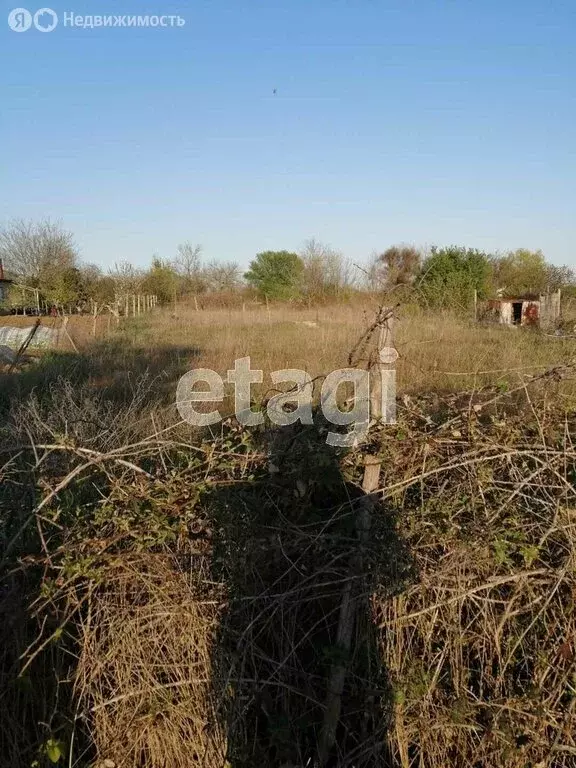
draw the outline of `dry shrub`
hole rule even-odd
[[[0,765],[30,768],[38,756],[38,749],[50,736],[53,728],[62,725],[58,710],[66,706],[68,699],[67,693],[59,685],[54,670],[60,667],[59,650],[51,646],[46,648],[45,653],[34,661],[22,675],[22,656],[34,645],[41,628],[37,621],[29,615],[29,605],[35,597],[32,586],[22,573],[18,572],[3,580],[0,586]]]
[[[414,765],[439,766],[573,766],[576,747],[574,740],[574,640],[576,623],[570,603],[576,593],[573,565],[569,571],[537,568],[518,569],[507,576],[494,576],[494,560],[470,546],[463,546],[444,556],[439,566],[437,559],[421,561],[422,583],[388,604],[379,605],[376,611],[382,630],[382,654],[397,687],[394,725],[388,737],[399,764],[404,768]]]
[[[80,708],[86,713],[97,758],[111,760],[117,767],[183,768],[191,765],[222,766],[226,750],[226,738],[222,731],[211,691],[213,643],[218,622],[220,601],[215,589],[208,590],[199,574],[183,571],[170,556],[148,554],[137,557],[133,555],[115,559],[102,569],[102,579],[90,589],[78,632],[80,649],[75,686]]]
[[[574,425],[552,406],[530,402],[533,410],[486,414],[472,412],[424,430],[418,424],[418,403],[410,402],[410,415],[401,419],[399,442],[389,450],[389,498],[402,507],[401,532],[419,571],[418,581],[392,600],[374,598],[374,618],[380,630],[381,657],[395,688],[394,724],[387,739],[398,765],[440,768],[451,766],[574,767],[576,752],[576,611],[576,492],[574,488],[575,454],[571,441]]]
[[[79,658],[74,677],[78,711],[88,736],[87,753],[127,768],[205,766],[306,765],[314,761],[325,707],[327,681],[334,666],[347,666],[333,764],[444,768],[448,766],[562,768],[575,765],[575,516],[574,420],[559,404],[571,384],[548,375],[541,392],[523,375],[515,391],[505,392],[514,376],[497,372],[511,362],[539,367],[554,353],[542,338],[455,325],[452,317],[433,318],[425,329],[415,316],[398,333],[419,352],[403,360],[402,375],[415,363],[422,368],[413,390],[445,376],[440,365],[480,382],[487,360],[499,386],[493,389],[402,398],[399,425],[372,430],[370,444],[341,457],[311,428],[288,434],[287,446],[269,456],[247,430],[223,428],[216,440],[188,439],[164,431],[138,440],[136,409],[127,412],[115,433],[112,411],[88,400],[75,403],[72,389],[63,387],[59,409],[45,416],[40,404],[28,410],[37,435],[51,444],[25,447],[33,469],[32,498],[53,499],[34,520],[46,535],[41,543],[30,537],[26,546],[44,546],[45,588],[56,577],[57,591],[46,604],[47,626],[35,664],[48,677],[54,647],[43,642],[65,614],[69,659]],[[316,351],[324,372],[336,338],[358,337],[356,325],[318,327],[318,343],[298,349],[301,327],[284,317],[280,339],[262,332],[268,317],[257,328],[224,327],[194,326],[195,334],[217,335],[227,362],[260,336],[264,360],[279,368],[286,359]],[[366,452],[383,459],[383,504],[375,509],[363,568],[353,569],[358,548],[354,503]],[[339,612],[349,583],[357,606],[351,653],[339,647]],[[214,521],[214,537],[192,558],[198,519]],[[21,705],[13,691],[2,701],[3,713]],[[16,509],[17,477],[5,508]],[[27,424],[16,418],[19,440],[24,440]],[[13,641],[23,653],[26,639]],[[135,443],[116,445],[117,436]],[[17,652],[6,663],[16,668]]]

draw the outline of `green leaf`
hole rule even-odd
[[[44,750],[46,755],[50,761],[54,764],[58,763],[64,755],[64,744],[60,741],[51,738],[46,741],[44,746]]]
[[[526,545],[522,547],[521,546],[520,551],[524,559],[525,565],[528,567],[532,565],[535,560],[539,557],[540,553],[539,547],[534,545]]]

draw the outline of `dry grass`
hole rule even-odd
[[[356,297],[353,302],[310,309],[247,303],[245,307],[196,310],[187,303],[162,310],[117,324],[114,318],[97,317],[96,340],[92,334],[92,318],[76,316],[69,319],[68,328],[73,343],[61,331],[58,349],[69,351],[75,346],[85,355],[107,359],[110,375],[118,375],[130,369],[135,355],[145,356],[151,375],[163,374],[167,359],[182,371],[194,367],[209,367],[224,376],[237,358],[250,356],[252,368],[265,371],[264,386],[254,386],[255,397],[261,397],[270,385],[269,372],[286,368],[298,368],[308,371],[313,378],[347,365],[348,353],[372,318],[377,307],[376,301]],[[449,313],[430,314],[411,306],[398,308],[395,329],[395,344],[400,354],[397,369],[398,389],[403,392],[441,390],[454,391],[518,381],[519,376],[532,375],[552,366],[569,362],[576,358],[576,339],[555,337],[524,329],[481,325]],[[32,325],[33,318],[0,317],[1,324]],[[62,318],[43,318],[43,324],[60,329]]]
[[[480,419],[472,416],[448,429],[434,429],[434,437],[425,438],[413,411],[402,423],[411,447],[404,455],[400,444],[386,451],[392,478],[385,495],[402,509],[400,533],[413,558],[419,580],[388,602],[374,597],[374,618],[379,627],[381,652],[395,689],[394,724],[388,736],[396,762],[404,768],[411,766],[573,766],[576,753],[574,702],[576,698],[576,617],[573,600],[576,593],[576,493],[574,487],[573,423],[562,422],[561,411],[539,400],[526,402],[532,416],[517,403]]]
[[[255,397],[261,397],[270,385],[269,372],[286,368],[299,368],[307,371],[313,378],[347,366],[348,353],[373,317],[377,306],[375,301],[357,299],[354,304],[342,304],[312,309],[255,305],[245,309],[221,309],[197,311],[186,305],[179,307],[176,315],[169,309],[130,320],[118,330],[113,327],[109,339],[122,341],[128,362],[132,351],[152,359],[162,351],[184,368],[209,367],[224,376],[237,358],[250,356],[252,368],[264,371],[264,385],[254,387]],[[529,377],[555,365],[568,363],[576,358],[576,339],[553,337],[525,329],[481,325],[449,313],[430,314],[409,306],[397,310],[394,340],[400,356],[397,366],[398,389],[402,392],[467,390],[488,385],[516,384],[523,376]],[[82,347],[82,334],[72,329],[73,339]],[[118,359],[113,367],[122,369],[124,362]]]
[[[208,574],[194,571],[183,572],[178,562],[168,556],[148,554],[114,559],[102,570],[104,578],[91,586],[78,628],[80,653],[76,673],[76,697],[84,710],[83,715],[90,723],[96,753],[103,760],[112,760],[116,766],[140,766],[185,768],[191,765],[222,766],[226,752],[226,736],[218,717],[218,702],[212,694],[213,679],[212,656],[222,597],[215,589],[207,586]]]
[[[79,355],[44,361],[66,375],[13,396],[2,433],[1,541],[10,574],[3,572],[0,612],[15,619],[2,623],[0,669],[3,676],[1,753],[9,765],[47,764],[47,740],[60,742],[68,766],[183,768],[187,766],[306,766],[317,758],[331,668],[346,669],[341,710],[330,766],[571,768],[576,758],[576,616],[574,612],[576,553],[573,343],[513,329],[483,328],[449,315],[429,317],[409,308],[402,311],[395,328],[399,351],[399,424],[373,429],[368,444],[343,454],[325,446],[322,425],[282,432],[250,432],[227,424],[215,438],[182,428],[170,404],[178,375],[191,366],[211,367],[224,374],[236,357],[251,356],[253,368],[302,367],[314,376],[342,366],[365,325],[362,306],[313,310],[271,309],[200,311],[180,309],[177,321],[167,312],[129,322]],[[365,455],[381,459],[383,474],[367,543],[361,543],[356,523]],[[339,645],[339,619],[345,597],[355,605],[351,653]]]

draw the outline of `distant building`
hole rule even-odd
[[[12,280],[6,278],[4,272],[3,264],[0,258],[0,302],[5,301],[8,297],[9,289],[13,282]]]
[[[560,317],[560,307],[561,295],[559,291],[551,294],[528,294],[520,296],[500,296],[496,299],[490,300],[486,303],[486,319],[492,319],[502,324],[518,326],[529,326],[552,327]]]

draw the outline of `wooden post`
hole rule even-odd
[[[137,311],[138,317],[141,313],[141,296],[139,293],[137,296]]]
[[[62,324],[62,328],[64,332],[71,344],[75,352],[78,353],[78,350],[69,332],[67,327],[69,319],[69,317],[67,316],[63,316]]]
[[[96,334],[97,317],[98,313],[98,305],[96,302],[92,302],[93,317],[92,334],[95,338]]]
[[[474,317],[475,323],[478,319],[478,294],[477,289],[474,289]]]
[[[195,309],[198,313],[199,310],[198,301],[197,302],[197,297],[198,296],[194,295],[194,299]]]
[[[395,384],[396,386],[395,363],[399,355],[394,346],[394,319],[392,315],[385,320],[384,324],[380,327],[378,345],[378,358],[372,369],[370,381],[370,417],[372,421],[388,424],[395,423],[396,417]]]
[[[132,296],[132,314],[134,318],[136,315],[136,296],[134,293]]]
[[[125,317],[128,317],[129,311],[129,298],[127,293],[125,296],[125,306],[124,311]]]
[[[372,513],[375,502],[375,492],[379,486],[381,462],[377,457],[367,456],[362,485],[365,495],[357,501],[356,515],[357,549],[350,559],[349,568],[350,576],[343,587],[336,638],[336,648],[348,658],[351,656],[352,639],[357,617],[358,602],[365,586],[357,583],[354,579],[364,572],[364,550],[369,539]],[[323,723],[320,735],[318,750],[319,764],[322,768],[328,761],[336,739],[336,734],[341,712],[342,698],[348,667],[348,660],[332,663],[328,680]],[[357,584],[354,588],[357,594],[353,594],[353,584]]]

